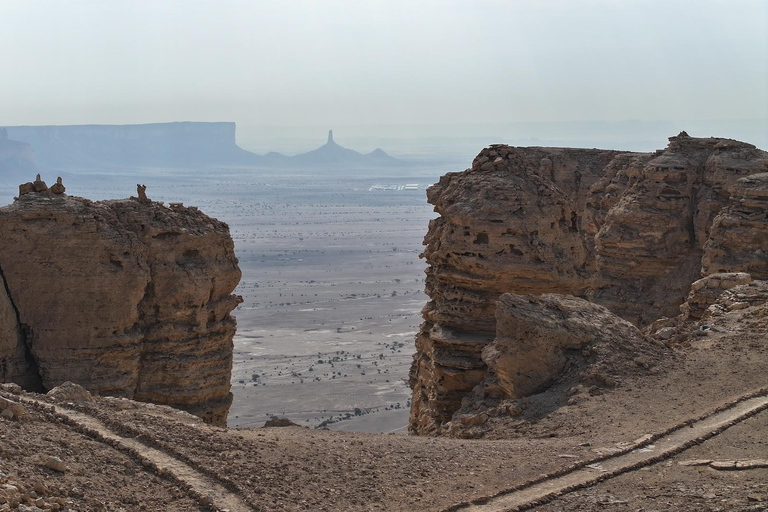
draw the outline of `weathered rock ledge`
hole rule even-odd
[[[26,191],[10,205],[0,209],[0,272],[4,288],[0,288],[0,381],[12,381],[32,390],[47,390],[71,380],[96,393],[168,405],[191,412],[212,423],[224,425],[231,401],[230,380],[235,320],[230,314],[241,298],[231,295],[241,276],[227,225],[193,208],[174,204],[170,208],[142,197],[96,202],[63,194],[63,187],[57,191]]]
[[[662,317],[676,317],[694,282],[711,274],[746,272],[754,279],[768,279],[768,153],[746,143],[728,139],[690,137],[683,131],[663,150],[650,153],[495,145],[483,150],[466,171],[447,174],[426,192],[439,217],[431,222],[424,241],[427,264],[426,291],[430,299],[424,309],[410,381],[413,392],[410,432],[420,434],[434,433],[455,414],[489,376],[488,344],[497,338],[497,302],[504,292],[523,295],[560,294],[581,297],[642,328]],[[715,299],[702,298],[702,309]]]

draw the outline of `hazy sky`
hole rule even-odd
[[[635,1],[631,0],[527,1],[314,0],[281,1],[189,0],[0,0],[0,125],[35,124],[126,123],[227,120],[261,126],[315,126],[581,120],[747,119],[768,118],[768,0]]]

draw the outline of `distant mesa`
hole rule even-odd
[[[8,137],[33,146],[38,166],[50,169],[97,169],[129,167],[186,167],[208,165],[246,166],[258,165],[264,160],[260,156],[240,148],[235,141],[236,123],[225,122],[217,123],[176,122],[166,123],[130,125],[21,126],[7,127]]]
[[[20,141],[9,139],[8,130],[4,128],[0,128],[0,176],[4,177],[24,175],[28,175],[37,169],[35,162],[35,155],[31,145]]]
[[[0,134],[0,171],[30,171],[40,167],[54,170],[63,169],[95,169],[151,167],[177,168],[216,165],[234,167],[252,167],[281,165],[307,167],[378,166],[399,165],[403,162],[378,149],[366,154],[342,147],[333,140],[333,132],[329,131],[327,143],[312,151],[293,156],[272,152],[262,156],[240,148],[236,142],[236,124],[231,122],[175,122],[133,125],[18,126],[3,128]]]

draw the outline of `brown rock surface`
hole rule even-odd
[[[731,203],[714,218],[709,239],[704,246],[705,252],[702,262],[704,273],[743,271],[750,273],[754,279],[768,279],[768,173],[764,172],[739,179],[728,188],[732,199]]]
[[[427,264],[426,293],[431,297],[423,312],[424,321],[416,340],[417,351],[409,378],[413,393],[410,427],[412,433],[432,433],[461,407],[462,398],[471,396],[473,388],[486,378],[487,367],[480,354],[496,333],[496,302],[503,293],[530,294],[554,293],[575,295],[607,307],[610,311],[641,327],[663,316],[674,317],[690,292],[691,283],[714,272],[750,272],[755,279],[768,270],[766,257],[765,178],[768,154],[749,144],[727,139],[690,137],[684,132],[671,139],[667,148],[651,154],[560,148],[517,148],[499,145],[484,149],[465,172],[447,174],[426,192],[439,217],[431,222],[424,241]]]
[[[482,356],[492,375],[493,387],[498,388],[503,398],[522,398],[543,390],[565,371],[566,366],[579,364],[589,372],[590,376],[582,375],[581,381],[613,386],[616,382],[615,374],[626,374],[627,370],[619,366],[637,366],[633,361],[653,355],[653,343],[649,342],[634,325],[618,317],[603,307],[576,297],[551,294],[538,296],[505,294],[497,301],[497,337],[483,349]]]
[[[235,321],[229,314],[240,300],[231,294],[241,276],[227,225],[208,217],[194,208],[169,209],[158,203],[142,203],[132,200],[94,202],[81,198],[30,193],[0,210],[0,265],[7,289],[0,299],[0,313],[9,319],[0,338],[2,362],[0,380],[12,380],[25,385],[37,377],[45,390],[71,380],[93,392],[166,404],[190,411],[214,423],[224,423],[231,400],[229,389]],[[13,345],[14,329],[19,332]]]
[[[681,309],[684,319],[697,319],[702,318],[708,308],[717,301],[718,297],[726,290],[741,285],[750,283],[752,279],[750,274],[742,272],[736,273],[718,273],[709,275],[692,283],[690,292],[685,303],[681,304]]]

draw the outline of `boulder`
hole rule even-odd
[[[577,297],[545,293],[541,296],[504,294],[499,300],[496,311],[497,321],[496,338],[482,350],[482,357],[498,387],[502,390],[504,399],[522,398],[544,390],[564,371],[570,353],[579,354],[570,358],[587,358],[571,361],[572,365],[581,364],[586,372],[583,376],[584,380],[600,380],[594,384],[614,386],[627,369],[636,366],[635,360],[656,350],[654,343],[646,339],[634,325],[620,318],[601,306]]]

